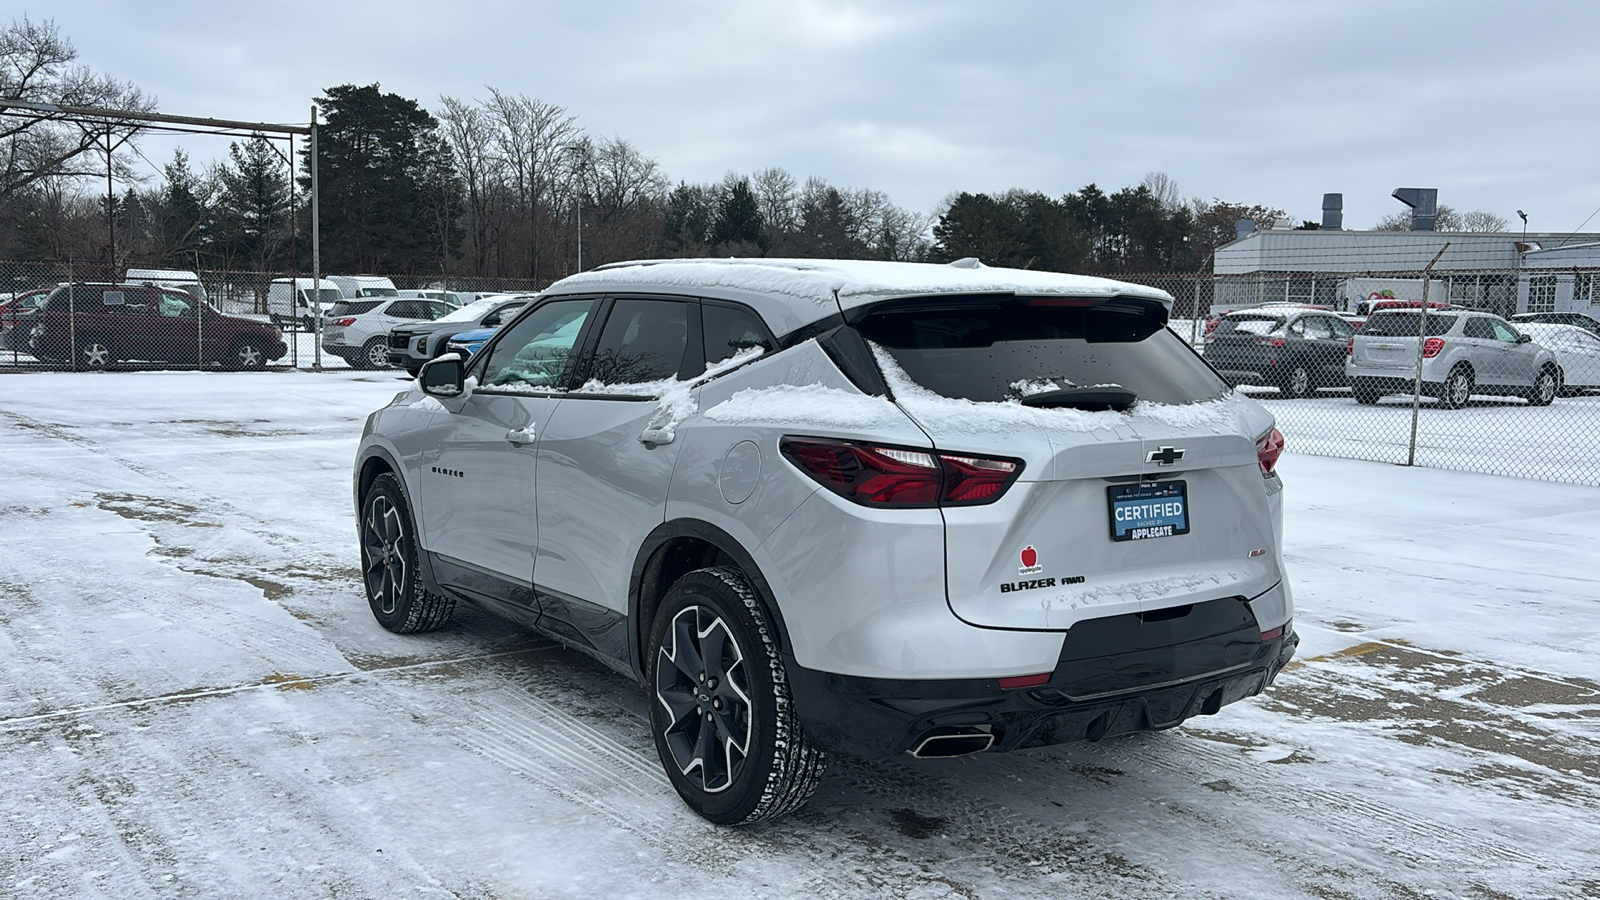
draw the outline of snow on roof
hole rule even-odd
[[[565,278],[550,287],[549,293],[588,289],[669,289],[692,293],[709,289],[787,299],[802,324],[836,311],[835,299],[845,309],[895,297],[944,294],[1001,293],[1103,297],[1122,295],[1154,299],[1171,307],[1173,297],[1159,289],[1095,277],[984,266],[972,259],[946,265],[881,261],[730,258],[651,260],[616,263]]]

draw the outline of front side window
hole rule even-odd
[[[1161,404],[1184,404],[1221,398],[1230,388],[1182,340],[1165,327],[1165,317],[1152,302],[1115,300],[1107,302],[1051,298],[952,298],[948,300],[887,303],[862,319],[857,327],[865,339],[883,348],[914,382],[945,397],[978,401],[1005,401],[1046,390],[1116,385],[1133,391],[1139,400]]]
[[[1508,325],[1500,321],[1490,320],[1494,337],[1497,341],[1516,343],[1518,340],[1518,333]]]
[[[1463,327],[1463,336],[1470,338],[1490,340],[1495,339],[1494,329],[1489,319],[1482,317],[1470,317]]]
[[[592,300],[550,301],[510,327],[494,345],[478,369],[480,386],[484,388],[524,386],[553,390],[559,387],[577,339],[593,306]]]
[[[636,384],[674,378],[679,374],[688,343],[688,303],[664,300],[621,299],[616,301],[607,320],[588,373],[588,378],[607,384]]]
[[[161,291],[158,300],[158,311],[161,316],[167,318],[192,318],[196,316],[194,301],[192,297],[184,293]]]

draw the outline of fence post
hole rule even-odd
[[[1428,296],[1432,269],[1451,244],[1447,241],[1425,268],[1423,274],[1422,306],[1419,321],[1418,342],[1415,359],[1416,365],[1412,403],[1412,409],[1407,466],[1415,466],[1421,388],[1424,345],[1427,337],[1426,324],[1428,317]]]
[[[309,152],[310,158],[312,283],[316,296],[320,298],[320,250],[318,160],[318,140],[317,109],[314,104],[311,109]],[[322,315],[319,308],[313,317],[314,371],[321,372],[321,342],[323,331]]]

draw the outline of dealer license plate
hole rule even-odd
[[[1187,501],[1186,482],[1180,480],[1145,484],[1113,486],[1108,488],[1111,520],[1111,536],[1114,541],[1140,540],[1186,534],[1190,531]]]

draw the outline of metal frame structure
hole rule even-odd
[[[136,123],[135,130],[171,133],[189,133],[244,137],[283,135],[290,143],[291,193],[293,184],[293,139],[295,135],[309,137],[310,144],[312,285],[320,285],[320,242],[318,174],[317,107],[311,106],[310,124],[306,126],[174,115],[144,111],[68,106],[0,97],[0,116],[34,116],[45,120],[107,127],[117,122]],[[313,316],[314,370],[321,370],[321,316]],[[110,153],[114,150],[108,139],[108,171]]]

